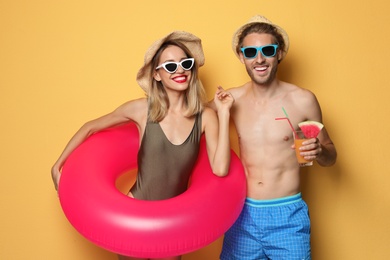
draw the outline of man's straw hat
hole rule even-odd
[[[148,49],[145,54],[144,59],[144,64],[142,68],[138,72],[136,79],[141,88],[148,94],[148,90],[152,84],[152,79],[150,75],[151,69],[151,62],[156,53],[163,44],[168,41],[178,41],[185,45],[190,52],[191,52],[192,56],[199,67],[204,65],[205,60],[201,42],[200,38],[188,32],[182,31],[174,31],[162,38],[154,42]]]

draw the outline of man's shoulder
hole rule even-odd
[[[245,83],[245,84],[238,86],[230,88],[227,91],[231,93],[235,99],[236,99],[242,96],[247,92],[249,87],[249,83]]]
[[[305,97],[314,96],[314,93],[309,90],[291,83],[285,82],[281,82],[281,85],[285,91],[292,94],[293,95],[301,96]]]

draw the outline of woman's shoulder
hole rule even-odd
[[[216,126],[214,125],[218,124],[218,120],[216,112],[211,108],[206,106],[203,110],[201,115],[202,125],[202,132],[204,132],[207,125],[208,126]]]
[[[147,105],[147,98],[143,97],[144,98],[139,98],[131,100],[126,102],[125,104],[134,105],[144,106]]]
[[[202,112],[202,117],[207,116],[205,117],[209,116],[213,116],[216,115],[216,112],[211,108],[207,106],[205,106]]]
[[[202,113],[202,123],[210,123],[217,119],[217,113],[211,108],[206,106],[203,110]]]
[[[146,98],[137,98],[139,99],[134,99],[126,102],[119,107],[120,109],[129,110],[138,109],[142,109],[140,110],[147,108],[148,105],[147,100]]]
[[[128,101],[123,104],[116,109],[116,113],[133,120],[137,122],[138,122],[142,119],[147,116],[148,103],[146,98],[138,98],[140,99],[136,99]]]

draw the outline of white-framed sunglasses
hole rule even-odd
[[[179,64],[183,69],[184,70],[190,70],[193,66],[195,61],[194,58],[188,58],[178,62],[173,62],[171,61],[163,63],[155,68],[157,69],[164,68],[167,72],[172,74],[176,72],[178,68]]]

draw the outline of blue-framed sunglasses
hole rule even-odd
[[[167,72],[172,74],[176,72],[178,68],[179,64],[183,69],[184,70],[189,70],[193,67],[194,63],[194,58],[188,58],[178,62],[173,62],[171,61],[163,63],[155,68],[157,69],[164,68]]]
[[[278,46],[277,44],[269,44],[271,45],[259,46],[260,47],[254,46],[249,46],[241,48],[241,50],[243,54],[246,59],[252,59],[257,57],[259,50],[263,56],[266,57],[274,57],[276,54]]]

